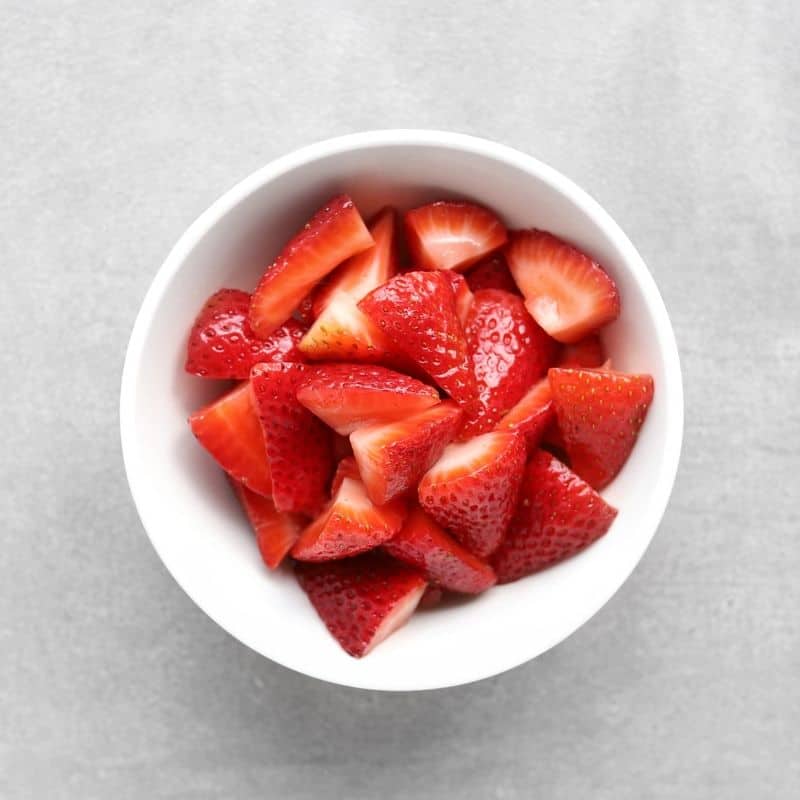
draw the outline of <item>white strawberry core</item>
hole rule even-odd
[[[423,583],[417,588],[412,590],[399,601],[380,624],[371,641],[365,650],[363,655],[367,654],[390,635],[406,623],[415,610],[427,587],[427,583]]]
[[[490,432],[476,437],[464,443],[448,444],[441,457],[431,469],[428,474],[432,476],[442,473],[468,473],[492,460],[492,452],[496,451],[507,434],[496,432]]]

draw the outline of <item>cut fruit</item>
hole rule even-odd
[[[497,430],[517,431],[523,436],[529,453],[539,444],[545,432],[555,419],[549,380],[545,377],[536,383],[500,421],[496,426]]]
[[[525,463],[525,448],[523,438],[515,433],[501,432],[489,432],[464,443],[448,445],[442,456],[420,481],[418,491],[420,505],[431,517],[448,530],[468,549],[480,558],[486,558],[499,546],[514,511]]]
[[[507,231],[496,215],[487,209],[471,203],[454,201],[440,201],[411,210],[405,214],[404,221],[408,244],[412,258],[417,265],[426,269],[465,269],[503,245],[507,239]]]
[[[370,553],[358,557],[326,563],[297,563],[296,570],[298,581],[325,625],[346,652],[355,657],[362,657],[404,624],[414,612],[427,586],[425,578],[417,571],[384,555]]]
[[[289,318],[314,285],[343,261],[373,245],[373,240],[351,199],[346,195],[340,195],[331,199],[286,246],[275,261],[266,269],[252,298],[249,317],[251,326],[257,336],[265,338]]]
[[[534,230],[513,232],[504,253],[511,272],[525,299],[527,309],[543,329],[560,342],[574,343],[619,316],[620,302],[616,286],[607,273],[595,262],[577,249],[547,232]]]
[[[455,300],[456,312],[463,329],[465,328],[474,300],[474,296],[470,288],[462,274],[451,270],[447,270],[442,272],[450,280]]]
[[[337,465],[331,485],[331,495],[335,496],[345,477],[349,477],[360,481],[361,480],[356,461],[352,455],[348,455],[340,460]]]
[[[563,368],[599,368],[606,363],[606,355],[602,342],[597,335],[591,335],[572,344],[564,345],[557,366]]]
[[[429,585],[426,589],[418,605],[418,609],[422,610],[436,607],[441,601],[443,597],[443,591],[440,587]]]
[[[193,433],[200,443],[229,475],[253,491],[266,496],[272,493],[272,484],[264,439],[258,417],[251,400],[249,382],[245,382],[214,402],[191,415],[188,421]]]
[[[519,290],[512,276],[502,253],[497,253],[478,263],[466,273],[465,277],[471,290],[476,292],[482,289],[497,289],[506,291],[519,295]]]
[[[534,454],[526,469],[521,492],[521,499],[504,541],[490,560],[500,583],[507,583],[555,564],[579,552],[606,533],[618,512],[587,484],[550,454],[540,450]]]

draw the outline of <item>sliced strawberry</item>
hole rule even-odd
[[[476,412],[465,422],[462,438],[491,430],[505,413],[519,401],[531,385],[545,374],[555,355],[557,345],[537,324],[528,313],[521,298],[503,290],[485,289],[477,292],[466,326],[466,333],[471,355],[473,371],[477,380],[479,401]]]
[[[549,233],[535,230],[513,232],[505,254],[511,272],[525,299],[528,310],[542,328],[559,341],[568,343],[575,342],[616,318],[620,309],[619,297],[615,283],[601,267],[582,252]]]
[[[257,544],[264,563],[271,569],[277,568],[298,538],[304,526],[304,518],[299,515],[280,512],[276,509],[271,498],[254,493],[242,484],[232,480],[233,489],[245,512],[256,536]]]
[[[345,477],[352,478],[361,481],[360,475],[356,461],[352,455],[347,455],[338,462],[331,486],[331,495],[335,496]]]
[[[601,496],[552,455],[541,450],[534,453],[526,469],[520,494],[521,498],[505,539],[492,557],[491,562],[500,583],[507,583],[557,563],[577,553],[607,532],[617,513]]]
[[[465,269],[504,244],[507,239],[507,231],[496,215],[487,209],[471,203],[455,201],[439,201],[406,212],[404,219],[407,241],[412,258],[418,266],[428,269]]]
[[[446,401],[397,422],[361,428],[351,434],[351,443],[360,474],[374,503],[381,505],[415,487],[420,478],[440,456],[446,446],[456,434],[461,424],[462,412],[454,403]]]
[[[456,542],[446,533],[419,507],[414,507],[410,512],[401,530],[390,540],[384,544],[384,550],[392,556],[413,566],[425,573],[430,581],[446,589],[457,592],[477,594],[491,587],[497,581],[491,568]]]
[[[441,588],[433,585],[428,585],[418,605],[419,610],[435,608],[441,601],[443,597],[443,592]]]
[[[285,247],[276,260],[266,269],[252,298],[250,310],[250,323],[256,335],[265,338],[290,317],[293,312],[317,282],[345,260],[373,245],[373,240],[352,201],[347,195],[339,195],[328,202]]]
[[[553,369],[548,372],[558,424],[572,468],[579,476],[596,489],[603,488],[617,475],[627,459],[635,443],[653,397],[654,387],[652,376],[591,369]]]
[[[251,368],[255,363],[277,361],[303,361],[304,359],[297,346],[304,333],[302,326],[294,320],[289,320],[265,339],[258,339],[251,329],[248,319],[250,295],[243,291],[232,289],[222,289],[208,299],[196,318],[189,336],[185,366],[187,372],[202,377],[218,379],[247,379]]]
[[[464,443],[448,445],[441,457],[420,481],[418,491],[420,504],[438,523],[449,530],[468,549],[480,558],[487,558],[500,544],[515,508],[525,463],[525,446],[522,437],[510,432],[489,432]]]
[[[460,405],[469,409],[473,408],[477,395],[475,380],[470,367],[467,343],[456,310],[455,300],[449,278],[438,272],[415,271],[398,275],[360,300],[359,306],[391,341],[394,347],[403,352],[423,370]]]
[[[297,563],[296,568],[297,579],[330,632],[346,652],[357,658],[366,655],[377,645],[405,623],[415,610],[427,586],[425,579],[419,572],[382,554],[371,553],[357,557],[322,563]]]
[[[298,400],[313,413],[340,434],[348,435],[360,427],[396,421],[440,403],[439,394],[434,388],[406,375],[378,366],[351,364],[325,364],[313,369],[308,380],[298,391]]]
[[[348,456],[352,456],[352,449],[348,437],[335,433],[332,435],[332,448],[333,458],[336,463]]]
[[[405,515],[404,503],[396,500],[379,507],[375,506],[368,498],[363,483],[357,478],[343,476],[332,503],[323,513],[325,520],[321,526],[313,523],[300,537],[292,549],[292,557],[302,561],[325,561],[353,556],[379,546],[393,537],[401,528]]]
[[[249,382],[245,382],[214,402],[191,415],[188,421],[193,433],[200,443],[229,475],[255,492],[267,496],[272,493],[272,485],[263,436],[257,415],[251,400]]]
[[[502,253],[497,253],[483,260],[470,269],[465,276],[471,291],[476,292],[482,289],[498,289],[510,292],[514,294],[519,294],[519,290],[509,270],[505,259]]]
[[[558,367],[569,368],[599,368],[606,362],[606,355],[601,339],[596,335],[591,335],[572,344],[568,344],[563,347],[558,362]]]
[[[525,438],[526,446],[530,453],[538,445],[549,425],[553,422],[555,417],[549,380],[545,377],[533,385],[519,401],[500,421],[496,426],[497,430],[517,431]]]
[[[467,282],[462,274],[449,270],[445,270],[442,274],[446,276],[450,280],[455,300],[457,316],[463,328],[466,324],[474,300],[474,296]]]
[[[278,510],[305,513],[313,517],[324,503],[332,469],[331,432],[323,423],[298,402],[295,394],[307,375],[305,364],[259,364],[254,367],[251,374],[251,382],[255,403],[267,443],[267,451],[272,477],[274,502]]]

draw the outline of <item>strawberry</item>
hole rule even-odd
[[[351,434],[350,438],[356,462],[370,498],[375,504],[380,505],[407,492],[416,485],[420,478],[440,456],[449,442],[454,438],[461,424],[462,412],[454,403],[447,401],[396,422],[361,428]]]
[[[620,309],[619,297],[615,283],[601,267],[582,252],[549,233],[536,230],[514,231],[504,253],[512,274],[524,297],[528,310],[534,318],[553,338],[566,343],[575,342],[616,318]]]
[[[273,486],[272,493],[276,508],[280,511],[288,511],[315,515],[324,503],[332,469],[331,432],[326,426],[297,401],[296,394],[307,374],[307,366],[294,363],[276,364],[257,364],[251,372],[251,384],[256,407],[266,441]]]
[[[417,608],[421,610],[426,609],[434,608],[441,602],[443,595],[442,589],[436,586],[428,585],[419,603]]]
[[[321,561],[349,557],[377,547],[393,537],[401,528],[405,514],[403,502],[395,500],[377,508],[368,498],[363,483],[356,478],[343,475],[331,505],[323,512],[324,523],[315,522],[301,534],[291,551],[293,557],[302,561]]]
[[[652,376],[590,369],[553,369],[548,372],[558,424],[572,468],[579,476],[596,489],[602,489],[617,475],[630,454],[653,398],[654,386]]]
[[[404,353],[423,370],[460,405],[470,409],[474,406],[477,394],[475,379],[470,368],[467,344],[456,310],[455,300],[449,278],[438,272],[415,271],[398,275],[360,300],[359,306],[392,342],[393,346]]]
[[[338,462],[348,456],[352,456],[352,449],[350,443],[349,438],[336,433],[332,434],[332,452],[334,461]]]
[[[232,480],[233,489],[242,506],[255,533],[258,547],[264,563],[271,569],[277,568],[296,541],[304,525],[303,516],[280,512],[276,509],[271,498],[254,493],[242,484]]]
[[[552,565],[579,552],[607,532],[617,513],[600,495],[549,453],[539,450],[534,453],[526,469],[522,483],[521,498],[504,540],[490,560],[500,583],[507,583]]]
[[[410,512],[401,530],[383,546],[384,550],[397,559],[416,567],[426,574],[430,581],[446,589],[457,592],[477,594],[491,587],[497,581],[490,567],[460,545],[446,533],[419,507],[414,507]]]
[[[471,203],[456,201],[439,201],[406,212],[404,219],[407,241],[412,258],[417,265],[426,269],[465,269],[504,244],[507,239],[507,231],[496,215],[487,209]]]
[[[555,416],[549,380],[545,377],[533,385],[512,409],[505,414],[496,426],[496,430],[518,431],[525,439],[528,452],[532,452],[539,443],[543,435],[553,421]]]
[[[298,563],[295,568],[298,581],[325,625],[346,652],[355,657],[362,657],[406,622],[415,610],[427,586],[425,579],[419,572],[382,554],[369,553],[354,558],[322,563]]]
[[[339,195],[328,202],[285,247],[263,275],[251,300],[250,323],[256,335],[265,338],[290,317],[293,311],[314,286],[344,260],[372,246],[373,240],[351,199],[346,195]]]
[[[249,382],[245,382],[204,408],[192,414],[188,421],[193,433],[200,443],[230,476],[258,494],[269,496],[273,490],[263,435],[256,412],[251,401]]]
[[[326,364],[315,368],[310,373],[310,377],[297,392],[298,401],[340,434],[348,435],[360,427],[396,421],[439,403],[439,394],[435,389],[415,379],[383,367],[353,364]]]
[[[345,477],[349,477],[360,481],[360,475],[356,461],[352,455],[347,455],[338,462],[331,485],[331,495],[335,496]]]
[[[499,289],[519,295],[519,290],[509,270],[505,259],[502,253],[497,253],[483,260],[470,269],[465,276],[470,289],[474,292],[484,289]]]
[[[441,457],[419,482],[418,492],[420,504],[438,523],[449,530],[468,549],[480,558],[487,558],[500,544],[515,508],[525,462],[525,446],[522,437],[510,432],[489,432],[464,443],[448,445]]]
[[[606,355],[602,342],[597,335],[591,335],[572,344],[568,344],[563,346],[557,365],[564,368],[599,368],[606,362]]]
[[[255,363],[275,361],[300,361],[304,360],[297,346],[304,333],[302,326],[294,320],[288,320],[265,340],[255,337],[248,320],[250,294],[234,289],[221,289],[208,299],[196,318],[189,336],[185,366],[187,372],[202,377],[220,379],[247,379],[251,368]]]
[[[450,281],[454,296],[457,316],[463,328],[466,324],[474,300],[474,296],[467,282],[462,274],[450,270],[446,270],[441,273],[446,276]]]
[[[491,430],[503,415],[518,402],[533,383],[544,375],[554,356],[556,344],[536,323],[528,313],[521,298],[502,290],[484,289],[477,292],[466,326],[466,333],[471,355],[473,371],[477,382],[479,403],[474,414],[465,422],[462,438]]]

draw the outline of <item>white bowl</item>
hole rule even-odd
[[[143,524],[164,565],[197,605],[230,634],[266,657],[309,676],[348,686],[386,690],[419,690],[463,684],[500,673],[538,656],[575,631],[606,603],[639,562],[660,521],[673,486],[682,441],[683,405],[679,358],[669,318],[655,284],[642,259],[616,223],[592,198],[560,173],[529,156],[492,142],[454,133],[402,130],[354,134],[306,147],[270,163],[231,189],[198,218],[179,240],[157,274],[141,308],[129,344],[121,388],[121,436],[127,476]],[[617,282],[622,300],[622,315],[603,335],[615,369],[652,373],[656,388],[654,401],[631,457],[619,476],[602,494],[620,513],[607,535],[579,555],[555,567],[465,602],[414,615],[409,623],[361,661],[347,655],[327,631],[287,569],[269,574],[261,562],[253,537],[222,473],[194,440],[185,421],[188,414],[220,393],[220,384],[190,376],[182,370],[187,332],[202,302],[221,286],[252,290],[264,266],[318,206],[336,192],[349,192],[365,216],[387,203],[402,208],[446,196],[465,196],[497,209],[510,227],[543,227],[575,243],[601,263]]]

